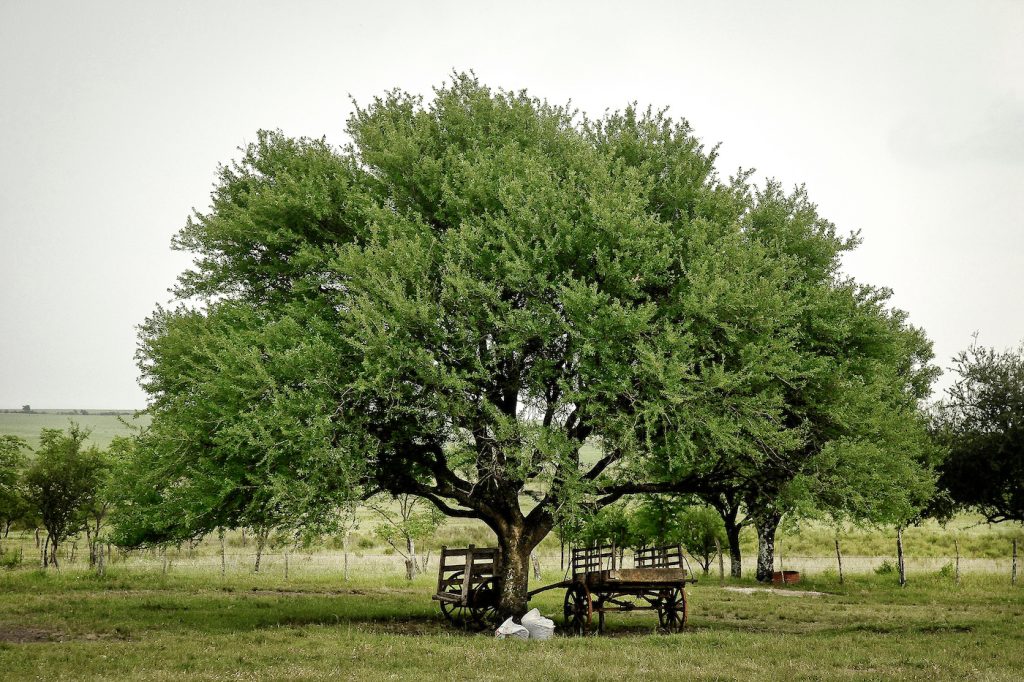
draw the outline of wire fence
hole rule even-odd
[[[265,551],[259,554],[259,567],[257,572],[257,552],[253,550],[214,552],[208,546],[199,551],[186,548],[124,551],[104,546],[104,566],[141,572],[238,575],[255,574],[293,578],[340,575],[404,576],[406,572],[405,558],[397,553],[323,550],[315,551]],[[776,570],[794,570],[808,576],[838,573],[836,556],[783,555],[776,555]],[[1005,558],[959,557],[959,574],[1012,574],[1014,562],[1009,552]],[[861,556],[843,554],[842,569],[845,575],[866,574],[879,571],[885,563],[895,567],[896,556]],[[908,573],[926,574],[952,570],[957,561],[955,556],[907,557],[903,559]],[[542,577],[549,578],[564,575],[569,558],[558,553],[545,552],[534,555]],[[61,568],[80,569],[89,567],[88,550],[64,546],[59,555]],[[19,564],[25,569],[41,566],[41,553],[30,544],[21,543]],[[436,572],[437,552],[432,550],[417,556],[418,570],[425,573]],[[744,574],[749,576],[756,568],[756,556],[748,556],[741,561]],[[717,557],[710,566],[709,575],[718,576],[719,564]],[[729,556],[722,560],[727,574],[730,568]],[[700,573],[699,565],[691,560],[692,569]],[[631,565],[627,553],[626,566]]]

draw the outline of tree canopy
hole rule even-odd
[[[397,90],[356,109],[347,126],[352,143],[339,151],[324,142],[263,131],[237,162],[222,168],[210,209],[191,218],[174,243],[197,258],[178,283],[179,308],[157,310],[142,328],[139,361],[153,419],[133,458],[138,492],[120,526],[135,543],[200,533],[261,518],[283,528],[330,522],[331,511],[344,500],[383,492],[421,496],[447,515],[480,519],[495,532],[500,550],[503,613],[525,610],[528,555],[562,516],[595,511],[628,494],[716,491],[751,480],[770,496],[808,470],[805,455],[843,437],[833,454],[870,452],[871,437],[849,427],[860,406],[879,412],[911,401],[923,349],[901,315],[884,309],[885,293],[840,279],[837,254],[853,245],[818,216],[801,189],[787,195],[776,184],[755,192],[745,171],[723,180],[715,170],[716,151],[703,146],[685,122],[658,111],[631,108],[593,120],[519,92],[493,91],[468,75],[457,75],[428,101]],[[598,446],[597,460],[580,456],[585,442]],[[905,409],[891,416],[899,433]]]

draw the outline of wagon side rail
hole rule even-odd
[[[600,545],[589,547],[575,547],[571,549],[571,570],[573,576],[618,568],[618,551],[614,544],[610,545]]]
[[[449,548],[443,545],[439,561],[437,589],[432,599],[466,605],[473,590],[495,575],[495,565],[497,550],[493,548],[479,548],[471,545],[466,548]]]

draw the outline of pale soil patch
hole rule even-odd
[[[769,593],[781,596],[788,596],[792,597],[809,596],[817,597],[822,596],[829,596],[828,593],[806,590],[781,590],[769,588],[743,587],[724,587],[722,589],[734,592],[738,592],[746,594],[759,593],[757,592]]]

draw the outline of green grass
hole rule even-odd
[[[652,679],[1019,679],[1024,668],[1024,588],[1011,588],[1006,579],[968,575],[958,589],[939,577],[921,577],[902,590],[889,578],[862,576],[840,585],[825,578],[799,586],[830,593],[823,597],[783,597],[766,593],[744,594],[721,589],[713,580],[690,589],[690,626],[682,635],[659,635],[652,612],[609,615],[607,636],[583,639],[561,637],[549,642],[500,642],[486,635],[467,635],[447,628],[430,599],[432,576],[422,576],[411,584],[396,576],[362,576],[346,584],[335,574],[285,582],[278,576],[215,576],[134,574],[115,569],[104,578],[77,572],[8,571],[0,573],[0,641],[0,666],[4,679],[338,679],[497,680],[520,679],[579,680]],[[534,600],[545,614],[559,613],[561,595],[553,592]]]
[[[149,416],[135,417],[131,414],[117,415],[94,414],[102,410],[87,410],[91,414],[83,415],[60,414],[55,409],[28,414],[18,413],[0,413],[0,433],[18,436],[26,440],[33,448],[37,447],[40,431],[44,428],[66,429],[71,420],[86,428],[91,429],[91,434],[88,442],[104,449],[114,437],[128,435],[132,430],[124,423],[140,426],[148,424]]]

